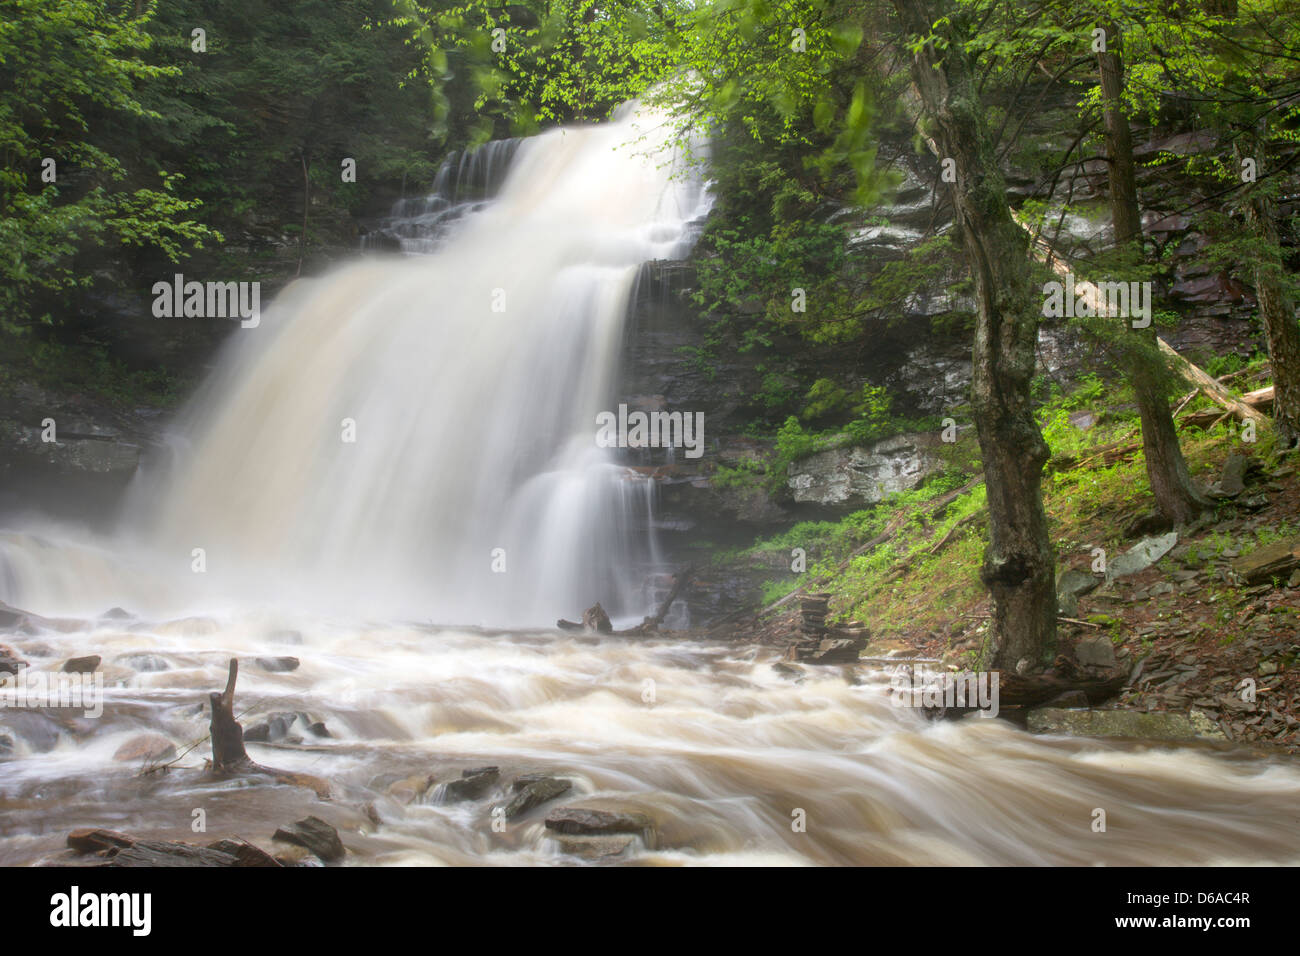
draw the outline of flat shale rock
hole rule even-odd
[[[300,661],[297,657],[285,656],[276,657],[256,657],[255,662],[259,668],[271,673],[282,673],[296,671],[300,665]]]
[[[594,836],[551,833],[550,836],[556,841],[563,852],[589,860],[601,860],[619,856],[626,852],[634,843],[634,837],[627,835],[606,835]]]
[[[1293,570],[1300,566],[1300,537],[1272,543],[1256,549],[1247,555],[1235,559],[1232,563],[1233,570],[1249,584],[1257,584],[1271,581],[1274,577],[1286,581]]]
[[[640,834],[654,829],[654,822],[646,814],[635,811],[617,811],[572,807],[561,807],[549,813],[545,821],[545,827],[567,835]]]
[[[569,791],[572,786],[571,781],[548,775],[524,775],[532,779],[525,780],[523,776],[514,782],[515,795],[505,807],[504,815],[508,819],[513,819]]]
[[[1054,708],[1038,708],[1028,713],[1028,729],[1033,733],[1066,734],[1075,736],[1118,737],[1162,741],[1202,739],[1226,740],[1214,721],[1199,712],[1182,713],[1172,712],[1143,712],[1123,710],[1069,710]]]
[[[482,798],[499,778],[499,767],[489,766],[464,770],[460,779],[450,781],[443,789],[442,797],[445,802],[460,802]]]
[[[134,842],[131,846],[118,850],[107,863],[108,867],[234,867],[240,865],[237,857],[223,851],[176,842],[142,840]]]
[[[346,852],[336,829],[326,822],[314,816],[310,816],[304,819],[280,828],[276,830],[273,839],[291,843],[306,848],[326,862],[332,862],[342,859]]]

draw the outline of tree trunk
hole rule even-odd
[[[1139,411],[1146,469],[1153,496],[1161,513],[1174,525],[1190,523],[1210,505],[1193,483],[1183,455],[1160,375],[1147,365],[1157,356],[1154,328],[1135,329],[1129,324],[1125,334],[1142,337],[1147,348],[1137,351],[1124,350],[1123,355]],[[1108,158],[1109,195],[1116,248],[1132,247],[1135,255],[1141,257],[1142,228],[1130,127],[1122,105],[1123,67],[1120,55],[1121,36],[1117,24],[1106,25],[1107,50],[1098,53],[1099,70]]]
[[[1253,276],[1259,311],[1268,347],[1274,384],[1273,417],[1280,448],[1290,449],[1300,445],[1300,327],[1297,323],[1296,310],[1284,283],[1285,268],[1281,260],[1279,242],[1272,204],[1267,194],[1254,183],[1249,190],[1245,207],[1246,219],[1254,235],[1263,247],[1253,264]],[[1264,154],[1263,137],[1254,136],[1251,141],[1254,157],[1260,165]],[[1243,157],[1238,147],[1237,152],[1238,166]]]
[[[1013,220],[978,96],[961,40],[949,21],[939,27],[947,42],[942,52],[930,41],[916,47],[912,55],[911,75],[926,112],[935,125],[941,158],[955,160],[954,203],[964,250],[975,280],[977,323],[973,353],[972,398],[986,481],[991,534],[980,576],[994,599],[991,618],[992,666],[1013,667],[1024,658],[1034,667],[1051,659],[1055,652],[1057,607],[1054,585],[1054,557],[1041,496],[1041,476],[1049,452],[1033,413],[1029,387],[1035,368],[1039,301],[1032,284],[1028,234]],[[921,0],[893,0],[906,40],[928,38],[938,17],[933,4]],[[956,14],[946,3],[943,13]]]

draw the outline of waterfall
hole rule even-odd
[[[439,178],[439,194],[420,206],[408,204],[389,224],[407,255],[364,258],[325,277],[292,283],[253,327],[235,330],[215,370],[179,417],[168,464],[137,477],[114,540],[72,543],[50,530],[0,539],[5,601],[47,613],[102,610],[113,603],[184,608],[271,604],[417,616],[442,622],[546,625],[600,601],[613,613],[636,619],[647,611],[640,570],[654,561],[651,485],[620,464],[617,451],[596,447],[596,415],[614,407],[624,324],[639,269],[648,260],[682,257],[711,201],[697,168],[679,147],[666,117],[628,104],[608,124],[560,129],[488,148],[478,160],[458,157]],[[477,177],[470,202],[458,192]]]

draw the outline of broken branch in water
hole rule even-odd
[[[557,627],[563,630],[573,631],[594,632],[619,636],[638,636],[656,633],[693,573],[693,566],[688,566],[674,575],[673,585],[667,597],[661,602],[655,614],[644,618],[642,624],[619,631],[614,630],[605,611],[599,603],[585,611],[581,623],[573,622],[563,619],[557,620]]]
[[[307,787],[316,792],[321,799],[328,799],[331,790],[326,782],[310,775],[280,770],[259,765],[248,756],[245,748],[243,730],[233,713],[234,696],[238,673],[238,659],[231,657],[225,690],[221,693],[209,693],[211,707],[210,734],[212,745],[212,772],[218,776],[267,776],[273,778],[275,782]]]

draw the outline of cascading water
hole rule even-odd
[[[476,170],[463,158],[422,213],[393,225],[405,251],[427,253],[401,260],[363,261],[323,279],[298,283],[236,340],[183,416],[171,465],[162,475],[146,475],[131,498],[115,550],[126,548],[130,561],[108,556],[101,573],[88,576],[84,552],[75,578],[56,565],[7,548],[9,602],[44,611],[102,611],[106,601],[153,609],[267,601],[475,623],[543,625],[602,600],[611,613],[633,617],[648,612],[640,570],[654,561],[649,516],[652,487],[595,444],[597,412],[612,408],[624,320],[639,268],[649,259],[681,257],[710,201],[696,170],[682,161],[664,118],[626,106],[610,124],[556,131],[483,150],[481,182],[490,188],[511,159],[495,200],[457,203],[457,186]],[[128,581],[141,565],[148,580]]]
[[[450,171],[436,200],[402,210],[384,229],[410,257],[357,263],[325,279],[294,284],[254,329],[243,329],[180,423],[171,467],[139,484],[116,537],[100,541],[48,526],[0,535],[0,598],[37,613],[83,615],[11,627],[0,636],[39,673],[56,674],[70,656],[99,655],[104,711],[96,720],[59,708],[0,708],[0,866],[66,860],[66,832],[90,825],[194,843],[193,809],[205,809],[209,839],[241,837],[280,853],[275,828],[311,813],[339,827],[351,862],[480,864],[555,861],[1096,864],[1300,862],[1299,775],[1292,763],[1241,752],[1032,737],[997,719],[934,723],[891,703],[887,677],[871,667],[811,668],[801,684],[776,672],[776,650],[725,644],[425,626],[409,620],[546,622],[601,599],[638,611],[628,569],[647,559],[648,491],[593,442],[595,414],[610,402],[624,316],[639,262],[681,254],[708,200],[697,178],[669,160],[667,132],[627,110],[608,126],[551,132],[515,145],[455,165],[461,176],[492,187],[506,149],[516,152],[492,202],[478,190],[461,206]],[[207,693],[224,686],[229,658],[240,658],[239,718],[267,741],[248,743],[254,760],[327,780],[334,799],[323,803],[308,789],[214,780],[204,772]],[[542,771],[568,780],[563,804],[646,814],[641,833],[566,842],[541,822],[555,802],[498,828],[493,810],[509,802],[517,775]],[[476,800],[447,804],[442,785],[488,763],[502,776]],[[149,760],[175,762],[167,773],[140,773]],[[1092,830],[1097,807],[1110,815],[1106,834]],[[206,573],[194,573],[194,548],[203,548]],[[506,570],[491,570],[498,547]]]

